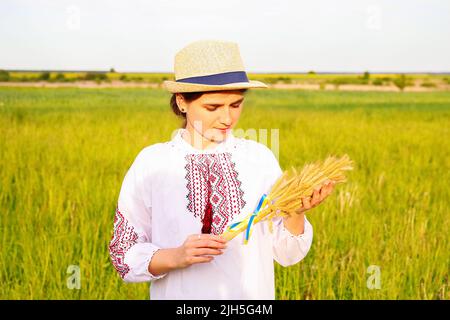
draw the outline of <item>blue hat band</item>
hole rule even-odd
[[[229,72],[216,74],[212,75],[193,77],[185,78],[176,80],[176,82],[190,83],[208,85],[222,85],[231,83],[244,82],[249,82],[245,71],[237,71],[235,72]]]

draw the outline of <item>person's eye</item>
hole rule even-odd
[[[209,111],[213,111],[217,110],[217,107],[207,107],[205,108]]]
[[[238,105],[232,105],[233,108],[239,108],[240,106],[240,104],[236,104]]]

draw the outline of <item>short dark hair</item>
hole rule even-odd
[[[180,111],[176,102],[176,95],[177,94],[173,93],[170,100],[170,104],[171,108],[175,115],[176,115],[183,119],[182,128],[185,128],[187,123],[186,118],[186,113],[184,113]],[[209,91],[205,92],[188,92],[180,93],[186,102],[191,102],[201,97],[204,93],[209,93],[222,92],[224,91]],[[244,93],[249,89],[239,89],[240,92]]]

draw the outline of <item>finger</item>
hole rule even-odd
[[[320,189],[320,201],[322,201],[326,198],[329,193],[329,188],[326,186],[325,186]]]
[[[303,203],[303,207],[306,209],[310,209],[311,208],[310,197],[304,197],[302,202]]]
[[[228,238],[227,240],[223,235],[211,235],[213,239],[216,239],[214,240],[221,242],[226,243],[228,242]]]
[[[205,263],[210,262],[215,258],[212,256],[196,256],[191,258],[191,264],[200,263]]]
[[[227,243],[228,241],[223,235],[207,234],[201,234],[201,239],[210,239],[216,241],[222,242],[223,243]]]
[[[305,198],[307,197],[301,197],[301,208],[300,209],[304,208],[305,204]]]
[[[330,194],[334,188],[335,184],[336,183],[332,181],[331,183],[330,181],[330,183],[327,190],[327,194]]]
[[[321,189],[318,189],[314,190],[312,197],[311,204],[313,205],[319,201],[320,199],[320,195],[319,190]]]
[[[192,253],[194,256],[211,255],[218,255],[223,254],[223,250],[207,248],[194,248],[193,250],[192,248]]]
[[[325,197],[330,193],[331,193],[332,188],[333,186],[331,182],[328,183],[321,188],[321,194],[325,195],[323,196]]]
[[[191,236],[191,240],[207,240],[209,239],[223,243],[227,243],[228,241],[226,238],[221,235],[207,234],[195,234]]]
[[[217,241],[213,240],[204,239],[197,241],[194,242],[194,246],[198,248],[213,248],[222,249],[227,247],[227,244],[222,242]]]

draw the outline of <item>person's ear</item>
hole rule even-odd
[[[180,111],[180,112],[185,113],[186,111],[186,104],[183,98],[180,94],[176,94],[176,102],[178,107]]]

